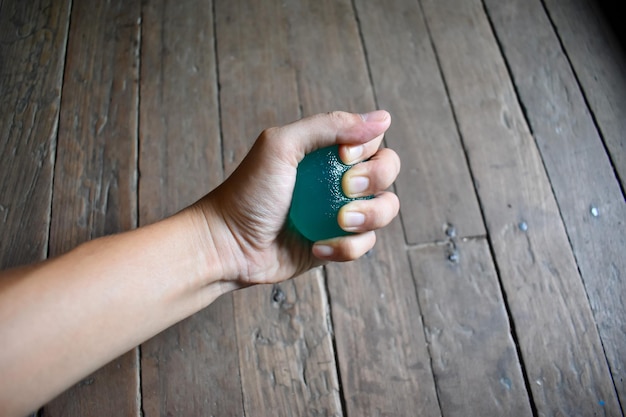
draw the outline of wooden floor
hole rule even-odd
[[[626,56],[593,0],[109,0],[0,0],[0,266],[7,267],[55,256],[88,239],[148,224],[171,214],[208,192],[236,167],[261,129],[312,114],[336,109],[358,111],[386,108],[394,119],[385,143],[400,153],[404,168],[394,187],[402,200],[401,217],[379,234],[377,247],[359,262],[331,265],[280,285],[251,288],[224,297],[200,313],[158,335],[86,379],[39,411],[40,416],[623,416],[626,405],[626,133]]]

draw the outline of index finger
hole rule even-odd
[[[378,110],[364,114],[359,114],[336,111],[330,113],[320,114],[297,121],[279,128],[280,134],[289,145],[295,146],[298,157],[298,163],[307,154],[318,149],[338,144],[356,146],[377,140],[376,148],[380,143],[383,134],[390,127],[391,117],[387,111]]]

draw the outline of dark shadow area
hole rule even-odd
[[[605,16],[613,31],[617,36],[622,48],[626,51],[626,24],[625,20],[626,16],[626,9],[623,0],[597,0],[597,3]]]

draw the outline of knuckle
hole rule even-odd
[[[255,145],[259,146],[263,149],[268,149],[272,151],[278,150],[282,149],[278,142],[281,142],[282,133],[280,127],[271,127],[263,130],[256,140]]]
[[[263,141],[265,142],[270,141],[279,136],[279,134],[280,128],[276,127],[271,127],[263,130],[259,136],[258,140]]]
[[[341,125],[348,123],[354,122],[354,118],[356,115],[342,111],[333,111],[326,113],[327,117],[334,123]]]
[[[390,223],[397,215],[399,211],[399,199],[394,193],[386,192],[374,199],[375,203],[371,206],[366,218],[371,219],[371,227],[374,229],[384,227]]]
[[[376,239],[375,233],[371,232],[367,232],[362,234],[353,236],[350,238],[344,240],[342,247],[342,258],[347,261],[354,260],[358,258],[374,246]]]
[[[372,227],[376,228],[380,228],[386,224],[387,214],[386,204],[376,204],[371,208],[371,212],[368,217],[368,218],[372,219]]]

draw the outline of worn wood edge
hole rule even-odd
[[[626,319],[626,300],[620,289],[620,271],[626,271],[626,261],[620,253],[625,244],[625,231],[626,208],[619,183],[587,107],[574,74],[540,2],[501,2],[486,0],[487,11],[510,69],[549,177],[587,293],[621,404],[626,403],[626,381],[620,377],[625,371],[623,359],[626,355],[626,330],[622,327]],[[535,55],[541,55],[541,67],[532,65]]]

